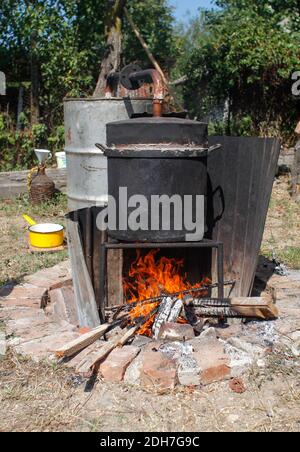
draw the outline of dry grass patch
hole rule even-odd
[[[52,202],[46,203],[39,206],[33,206],[28,202],[28,198],[24,196],[14,200],[0,200],[0,229],[1,239],[0,252],[1,256],[0,269],[0,286],[5,283],[11,280],[19,281],[26,275],[34,273],[42,268],[48,268],[53,266],[67,258],[67,251],[62,251],[54,253],[44,253],[30,254],[28,247],[28,241],[27,226],[22,217],[23,212],[30,215],[38,222],[53,222],[65,225],[64,215],[67,210],[66,196],[62,195],[58,195]]]
[[[63,368],[58,368],[52,367],[47,364],[37,364],[10,352],[7,356],[0,360],[0,431],[17,431],[21,432],[40,431],[68,431],[73,430],[78,422],[77,416],[79,411],[76,396],[76,389],[72,386],[71,373]]]
[[[262,248],[262,252],[266,257],[273,258],[273,251],[280,261],[292,268],[300,269],[300,204],[292,200],[290,194],[290,177],[284,176],[275,180],[265,231]]]

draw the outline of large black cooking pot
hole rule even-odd
[[[116,225],[108,228],[108,233],[111,238],[122,241],[137,242],[171,242],[193,240],[188,237],[193,232],[185,227],[184,208],[180,211],[177,204],[177,220],[180,212],[179,224],[175,225],[174,216],[175,210],[171,201],[170,206],[170,227],[165,230],[166,224],[162,222],[162,209],[158,210],[152,207],[157,200],[153,195],[166,195],[170,198],[177,194],[183,202],[187,194],[192,196],[192,207],[188,211],[192,215],[191,219],[196,222],[196,195],[206,197],[207,189],[207,156],[209,151],[207,144],[207,124],[176,118],[140,118],[107,124],[107,147],[104,152],[108,159],[108,178],[109,212],[113,212],[116,205]],[[127,225],[134,216],[133,212],[142,214],[138,221],[144,220],[142,229],[134,230]],[[142,195],[146,201],[140,204],[136,195]],[[205,222],[205,209],[200,220]],[[194,238],[198,240],[203,239],[203,234]],[[168,217],[167,203],[165,204],[165,213]],[[145,231],[145,219],[149,229]],[[133,204],[127,205],[130,198]],[[155,212],[160,214],[155,216]]]

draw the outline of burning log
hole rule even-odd
[[[183,308],[183,302],[181,299],[177,299],[179,300],[176,300],[171,310],[170,314],[168,318],[168,322],[173,323],[171,322],[176,322]]]
[[[166,323],[170,315],[172,309],[174,305],[175,301],[173,298],[167,297],[169,298],[164,298],[159,307],[159,309],[152,329],[154,338],[157,339],[161,326],[165,323]]]
[[[159,335],[160,330],[163,324],[169,322],[171,323],[176,322],[182,310],[183,306],[183,301],[179,299],[168,297],[163,300],[159,307],[158,313],[157,315],[152,329],[154,338],[157,339]]]
[[[162,302],[166,295],[162,295],[155,297],[137,301],[131,302],[127,302],[124,304],[106,308],[106,311],[109,312],[113,311],[115,314],[115,316],[120,312],[125,310],[130,311],[133,307],[146,305],[147,304],[152,304],[158,302]],[[201,287],[193,288],[172,293],[167,294],[173,298],[184,297],[182,296],[188,295],[195,294],[203,292],[207,292],[207,291],[218,287],[218,283],[214,284],[206,285],[201,285]],[[232,280],[224,282],[224,286],[234,285],[235,281]]]
[[[257,318],[263,320],[270,320],[278,317],[278,310],[273,301],[272,296],[267,294],[262,297],[243,297],[220,300],[222,299],[194,299],[191,297],[185,299],[185,305],[191,307],[198,316],[207,317],[227,317],[253,318]]]

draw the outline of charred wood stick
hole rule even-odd
[[[179,300],[176,300],[171,310],[170,314],[168,318],[168,322],[176,322],[183,308],[183,302],[181,299],[177,299]]]
[[[186,305],[192,307],[198,315],[218,317],[222,316],[227,317],[252,318],[258,318],[264,320],[269,320],[277,318],[279,314],[278,310],[273,301],[272,296],[267,294],[262,297],[254,297],[250,298],[244,297],[239,297],[221,300],[215,299],[203,299],[188,301]]]
[[[152,329],[153,333],[154,339],[157,339],[161,326],[165,323],[166,323],[170,315],[172,309],[176,300],[172,298],[168,297],[164,298],[159,307],[157,315]]]
[[[194,313],[196,316],[204,318],[245,318],[245,316],[239,314],[231,309],[227,307],[220,307],[216,308],[212,307],[196,307]]]
[[[116,311],[129,310],[133,307],[135,307],[139,305],[150,304],[157,302],[160,302],[167,296],[163,294],[157,297],[155,297],[143,300],[137,301],[131,303],[127,303],[122,305],[105,308],[109,311]],[[215,284],[207,285],[202,286],[198,288],[194,288],[186,290],[168,294],[171,297],[178,297],[186,295],[193,293],[196,293],[206,291],[210,289],[217,288],[218,284],[216,282]],[[236,282],[232,280],[224,282],[224,285],[232,285]]]

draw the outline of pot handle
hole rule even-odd
[[[220,144],[217,144],[210,146],[207,151],[208,156],[211,152],[212,152],[221,148],[222,148],[222,145]]]
[[[212,195],[213,199],[216,195],[220,195],[219,196],[221,203],[222,206],[221,211],[214,219],[214,224],[221,220],[225,211],[225,198],[223,190],[221,186],[219,186],[213,191]]]
[[[106,147],[104,145],[97,143],[94,145],[99,149],[101,149],[99,150],[103,153],[105,153],[106,149]]]

